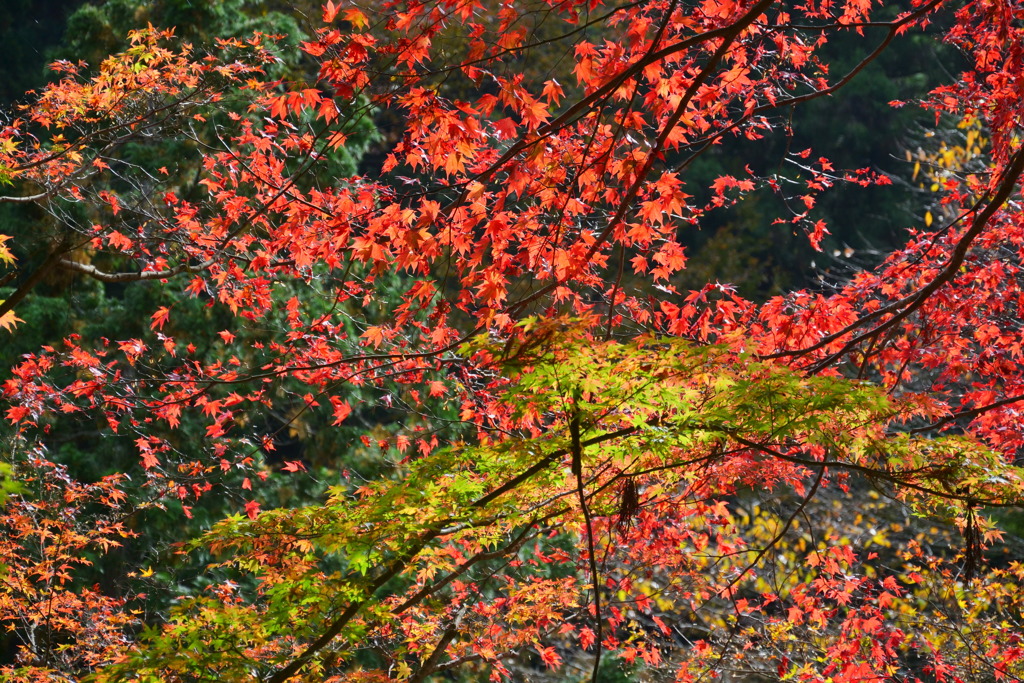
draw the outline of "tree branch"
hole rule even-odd
[[[65,259],[60,259],[59,264],[61,268],[81,273],[100,281],[108,283],[116,283],[166,279],[184,272],[196,272],[210,267],[216,260],[210,259],[196,265],[190,265],[184,264],[171,269],[158,271],[124,272],[112,273],[101,271],[94,266]]]

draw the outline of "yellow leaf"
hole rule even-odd
[[[0,234],[0,261],[11,265],[15,259],[12,253],[5,243],[12,238],[7,235]]]
[[[9,311],[1,316],[0,317],[0,326],[11,332],[18,322],[25,322],[16,316],[13,311]]]

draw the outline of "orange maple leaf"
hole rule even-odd
[[[11,332],[18,322],[24,322],[23,320],[17,317],[13,311],[9,311],[0,316],[0,326]]]

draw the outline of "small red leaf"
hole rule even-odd
[[[331,396],[330,401],[333,407],[333,412],[334,420],[333,425],[340,425],[352,412],[350,405],[345,401],[339,398]]]

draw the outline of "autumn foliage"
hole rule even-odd
[[[13,290],[0,305],[0,326],[23,332],[16,313],[54,273],[161,296],[133,338],[76,333],[26,356],[4,376],[6,479],[18,483],[0,514],[0,619],[16,650],[0,674],[10,680],[319,681],[609,679],[622,667],[666,680],[921,681],[1018,680],[1024,673],[1020,561],[1000,555],[1005,534],[991,516],[1023,502],[1022,453],[1024,228],[1021,200],[1024,7],[1012,1],[906,3],[646,0],[634,2],[327,2],[302,51],[317,73],[308,83],[280,75],[274,36],[257,35],[196,49],[153,27],[133,33],[131,48],[94,67],[56,63],[58,77],[0,128],[0,202],[39,205],[53,227],[44,259],[16,259],[19,238],[0,238],[0,264],[15,273]],[[767,195],[783,199],[773,224],[821,250],[829,226],[815,211],[821,195],[894,182],[874,168],[838,168],[814,149],[791,149],[790,111],[840,90],[895,40],[919,32],[960,49],[968,67],[921,102],[940,127],[975,131],[968,156],[932,163],[934,204],[900,249],[833,285],[753,302],[717,281],[691,292],[674,284],[687,263],[687,236],[711,218]],[[312,459],[276,454],[282,435],[345,433],[323,491],[301,504],[265,492],[276,481],[302,478]],[[213,499],[227,499],[229,516],[144,558],[125,550],[162,514],[186,521]],[[789,170],[741,168],[698,186],[692,173],[701,160],[735,141],[777,146]],[[79,479],[61,459],[62,430],[73,428],[134,455],[114,472]],[[359,176],[332,174],[331,160],[371,118],[391,123]],[[828,46],[837,35],[865,42],[864,60],[847,73],[830,69]],[[530,65],[554,43],[563,58],[546,74]],[[372,477],[351,470],[355,456],[374,461]],[[404,414],[397,427],[378,424],[386,411]],[[174,142],[175,158],[145,153]]]

